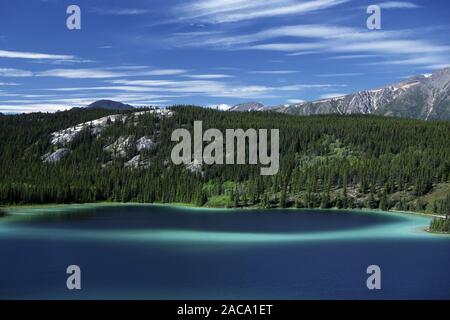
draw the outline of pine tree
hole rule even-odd
[[[284,190],[281,194],[280,199],[279,207],[282,208],[286,208],[286,193]]]
[[[385,192],[384,191],[380,201],[379,208],[384,211],[388,211],[390,208],[387,196]]]

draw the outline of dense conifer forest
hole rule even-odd
[[[429,122],[385,117],[358,115],[348,116],[330,115],[302,117],[270,112],[225,112],[189,106],[174,106],[172,117],[161,117],[147,113],[121,121],[108,124],[101,134],[95,137],[87,127],[70,144],[71,153],[57,163],[44,163],[41,156],[57,147],[50,143],[50,134],[77,124],[119,113],[110,110],[80,109],[54,113],[37,113],[17,115],[0,115],[0,205],[93,202],[97,201],[187,203],[200,206],[235,207],[360,208],[413,211],[446,214],[450,212],[450,122]],[[170,159],[170,152],[175,143],[170,140],[173,129],[182,128],[192,130],[194,120],[202,120],[204,129],[217,128],[223,132],[229,128],[280,129],[280,172],[273,176],[260,176],[259,165],[204,165],[199,172],[188,170],[185,165],[173,165]],[[127,148],[125,157],[116,157],[105,151],[105,146],[118,138],[127,136],[138,137],[147,136],[157,143],[154,148],[141,152],[141,157],[148,165],[136,167],[125,167],[124,163],[139,152],[134,148]]]

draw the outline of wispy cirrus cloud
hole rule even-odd
[[[100,79],[115,78],[137,76],[153,76],[176,75],[184,74],[187,70],[181,69],[147,69],[130,67],[128,68],[124,67],[125,71],[118,71],[111,68],[109,69],[92,68],[66,69],[52,69],[34,73],[34,76],[41,77],[56,77],[70,79]]]
[[[194,79],[219,79],[230,78],[234,77],[232,75],[224,74],[195,74],[193,75],[183,75],[186,77]]]
[[[300,71],[294,70],[261,70],[257,71],[251,71],[248,73],[253,74],[272,75],[282,75],[295,74],[299,72]]]
[[[118,66],[120,67],[100,68],[66,68],[50,69],[42,71],[38,71],[34,72],[29,70],[10,68],[0,68],[0,77],[52,77],[70,79],[102,79],[126,77],[149,76],[173,76],[185,74],[188,70],[182,69],[152,69],[146,66]],[[209,76],[219,77],[219,75],[209,75]],[[200,75],[201,76],[207,77],[208,75]],[[225,77],[225,75],[220,75],[221,77]]]
[[[29,77],[33,76],[33,72],[26,70],[11,68],[0,68],[0,77]]]
[[[92,13],[96,13],[102,15],[110,15],[125,16],[142,15],[148,13],[148,10],[144,9],[134,8],[93,8],[90,10]]]
[[[350,55],[346,55],[332,56],[327,58],[330,60],[348,60],[361,59],[374,58],[378,57],[378,55],[372,54],[352,54]]]
[[[43,53],[30,52],[10,51],[4,50],[0,50],[0,58],[26,59],[41,60],[76,60],[76,57],[72,55],[49,54]]]
[[[367,29],[334,25],[293,25],[273,27],[252,33],[244,34],[220,34],[214,33],[208,34],[204,32],[200,35],[186,34],[177,33],[170,41],[176,46],[189,47],[209,47],[213,49],[240,50],[258,50],[284,52],[289,56],[319,53],[326,53],[329,59],[333,59],[333,54],[338,59],[374,58],[395,60],[400,59],[413,62],[417,57],[426,57],[441,62],[434,65],[450,63],[450,45],[438,43],[420,38],[420,33],[413,30],[399,30],[371,32]]]
[[[326,84],[298,84],[279,86],[256,85],[222,81],[216,80],[172,80],[166,79],[136,80],[119,79],[115,80],[105,80],[110,85],[83,87],[71,87],[49,88],[45,90],[60,92],[84,92],[89,91],[100,92],[104,91],[130,93],[149,93],[162,96],[167,95],[179,95],[190,96],[199,95],[211,97],[226,97],[233,98],[237,97],[249,99],[253,99],[272,98],[277,97],[279,93],[286,92],[296,92],[308,89],[315,90],[325,90],[347,86],[346,85]]]
[[[263,18],[271,18],[280,16],[306,14],[309,13],[334,7],[347,2],[350,0],[312,0],[306,1],[284,0],[260,1],[262,0],[217,0],[213,1],[207,0],[194,0],[176,8],[174,13],[178,16],[181,16],[180,20],[193,20],[212,23],[220,23],[235,22]]]
[[[362,73],[330,73],[328,74],[319,74],[315,76],[317,77],[351,77],[365,75]]]
[[[424,65],[431,69],[439,69],[444,68],[450,66],[450,62],[447,56],[416,56],[415,57],[403,59],[396,59],[386,60],[369,63],[366,65],[388,65],[392,66],[395,65],[399,66],[404,65],[415,65],[419,66]],[[448,61],[448,63],[443,63],[444,61]]]
[[[189,33],[176,33],[167,41],[174,46],[187,47],[208,47],[220,49],[235,50],[252,49],[282,51],[311,50],[316,50],[325,49],[335,44],[344,43],[354,43],[372,41],[379,41],[408,36],[412,32],[408,30],[371,32],[365,29],[333,25],[320,24],[314,25],[295,25],[279,26],[261,30],[262,31],[246,34],[229,34],[213,32],[202,32],[201,34]],[[284,42],[276,41],[282,38]]]
[[[415,9],[420,8],[420,6],[412,2],[402,1],[386,1],[388,2],[384,2],[377,4],[383,9]]]

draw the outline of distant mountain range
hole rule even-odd
[[[450,68],[446,68],[438,71],[430,75],[419,75],[392,85],[372,90],[367,90],[343,96],[315,101],[275,107],[264,107],[259,103],[246,103],[234,106],[230,111],[256,111],[269,110],[288,114],[299,115],[340,114],[374,114],[378,115],[429,120],[450,120]]]
[[[304,102],[296,104],[270,107],[258,102],[250,102],[238,104],[233,106],[221,105],[214,108],[219,110],[239,112],[262,111],[271,111],[296,115],[343,114],[373,114],[377,115],[428,120],[450,120],[450,67],[429,75],[419,75],[400,82],[376,89],[363,91],[338,97],[309,102]],[[86,108],[93,109],[116,110],[134,110],[133,106],[110,100],[100,100],[91,104]]]

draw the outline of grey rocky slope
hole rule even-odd
[[[361,91],[356,93],[334,98],[285,106],[278,107],[273,110],[284,113],[299,115],[334,114],[371,114],[428,120],[450,120],[450,68],[446,68],[438,71],[431,75],[421,75],[378,89]]]
[[[228,111],[246,112],[253,111],[263,111],[265,107],[264,106],[264,105],[258,102],[246,102],[248,103],[244,103],[238,104],[230,108]]]

